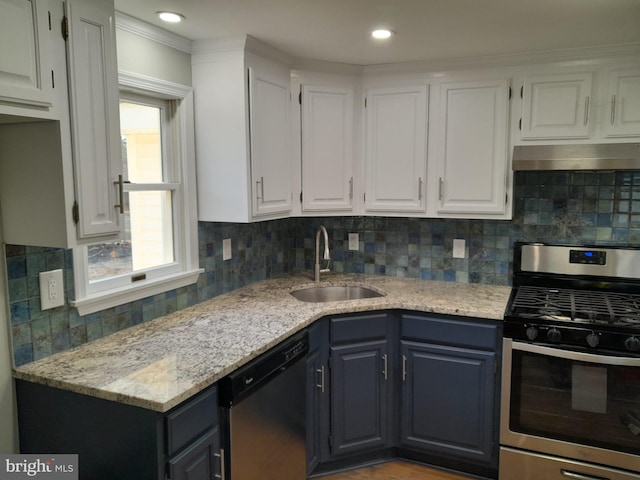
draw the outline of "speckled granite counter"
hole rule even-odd
[[[378,298],[322,303],[305,303],[297,300],[288,292],[314,285],[308,273],[300,272],[257,283],[141,325],[124,330],[82,346],[17,368],[13,374],[17,378],[162,412],[172,408],[293,334],[325,315],[388,309],[403,309],[501,320],[510,292],[508,287],[401,279],[393,277],[338,274],[323,276],[322,285],[365,285],[386,295]]]

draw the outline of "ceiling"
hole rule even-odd
[[[297,58],[365,65],[461,58],[475,56],[540,52],[560,49],[640,43],[640,0],[115,0],[116,9],[192,40],[234,36],[249,34]],[[176,11],[187,19],[175,27],[160,21],[154,14],[160,10]],[[397,32],[390,40],[383,42],[369,37],[369,32],[380,25]]]

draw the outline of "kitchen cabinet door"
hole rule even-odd
[[[401,443],[405,447],[457,458],[477,464],[491,464],[497,458],[494,446],[494,402],[496,353],[402,340],[401,345],[403,371],[401,420]]]
[[[302,85],[301,96],[302,166],[302,208],[304,212],[337,211],[347,212],[352,210],[353,190],[353,88],[349,87]]]
[[[119,98],[116,57],[115,30],[115,14],[112,0],[67,0],[65,5],[70,33],[67,40],[68,60],[68,73],[73,150],[75,172],[78,220],[78,237],[82,239],[120,234],[122,226],[119,207],[124,201],[117,186],[122,170],[122,163],[119,118]]]
[[[35,111],[28,115],[38,116],[37,110],[48,110],[52,105],[52,71],[50,63],[48,14],[46,2],[39,0],[0,0],[0,60],[0,104],[15,105],[33,109]]]
[[[525,140],[543,139],[572,139],[589,138],[590,132],[592,73],[578,73],[574,74],[531,76],[525,77],[523,88],[523,102],[521,132],[521,138]]]
[[[427,143],[427,113],[428,109],[427,84],[419,86],[369,89],[366,94],[365,196],[364,198],[366,212],[393,212],[420,213],[425,211],[424,185],[426,181],[427,163],[426,147]]]
[[[605,117],[604,125],[606,137],[617,137],[640,136],[640,69],[634,69],[632,70],[614,71],[609,74],[608,91],[609,89],[609,112],[608,119]]]
[[[329,409],[330,383],[328,363],[329,346],[328,342],[327,321],[319,320],[309,328],[309,352],[307,356],[307,420],[306,427],[307,475],[310,475],[320,462],[328,458],[327,445],[327,439],[329,435]]]
[[[443,216],[451,214],[491,217],[509,216],[507,210],[508,160],[508,141],[507,137],[509,96],[509,83],[507,79],[499,80],[443,83],[440,88],[439,132],[437,142],[437,155],[438,184],[433,193],[438,215]]]
[[[334,456],[339,456],[374,450],[388,446],[388,400],[390,389],[390,357],[387,339],[331,347],[331,451]]]
[[[290,98],[288,77],[282,77],[264,68],[253,68],[249,67],[249,80],[250,149],[253,199],[253,217],[291,212],[291,175],[290,112]]]
[[[194,106],[198,209],[199,221],[248,222],[287,217],[291,210],[291,166],[292,156],[291,145],[289,69],[285,62],[273,60],[283,55],[249,36],[230,45],[226,40],[206,40],[193,42],[192,72],[195,101]],[[273,53],[266,58],[259,57],[254,51]]]
[[[172,480],[212,480],[220,477],[221,466],[220,433],[218,427],[205,435],[179,455],[169,461],[169,478]]]

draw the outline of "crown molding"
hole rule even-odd
[[[115,18],[116,22],[116,28],[146,38],[150,40],[189,54],[191,54],[192,46],[192,41],[188,39],[136,18],[116,10]]]
[[[535,52],[494,55],[431,60],[423,61],[374,65],[366,65],[362,67],[365,74],[413,72],[417,71],[452,70],[489,67],[501,67],[522,66],[546,63],[570,63],[587,62],[636,56],[640,56],[640,43],[632,43],[609,46],[584,47]]]
[[[128,89],[135,91],[149,92],[153,92],[167,99],[181,99],[185,97],[192,91],[192,87],[187,86],[167,81],[132,72],[119,70],[118,77],[119,86]]]

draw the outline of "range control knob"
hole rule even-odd
[[[560,342],[562,335],[560,330],[554,327],[550,328],[547,332],[547,339],[553,342]]]
[[[630,351],[635,352],[640,350],[640,339],[634,336],[627,338],[624,343],[625,347]]]
[[[590,334],[586,336],[586,341],[589,346],[593,348],[597,347],[599,343],[600,340],[599,335],[594,332],[591,332]]]
[[[534,326],[530,326],[526,328],[526,335],[529,340],[532,341],[536,339],[538,335],[538,329]]]

